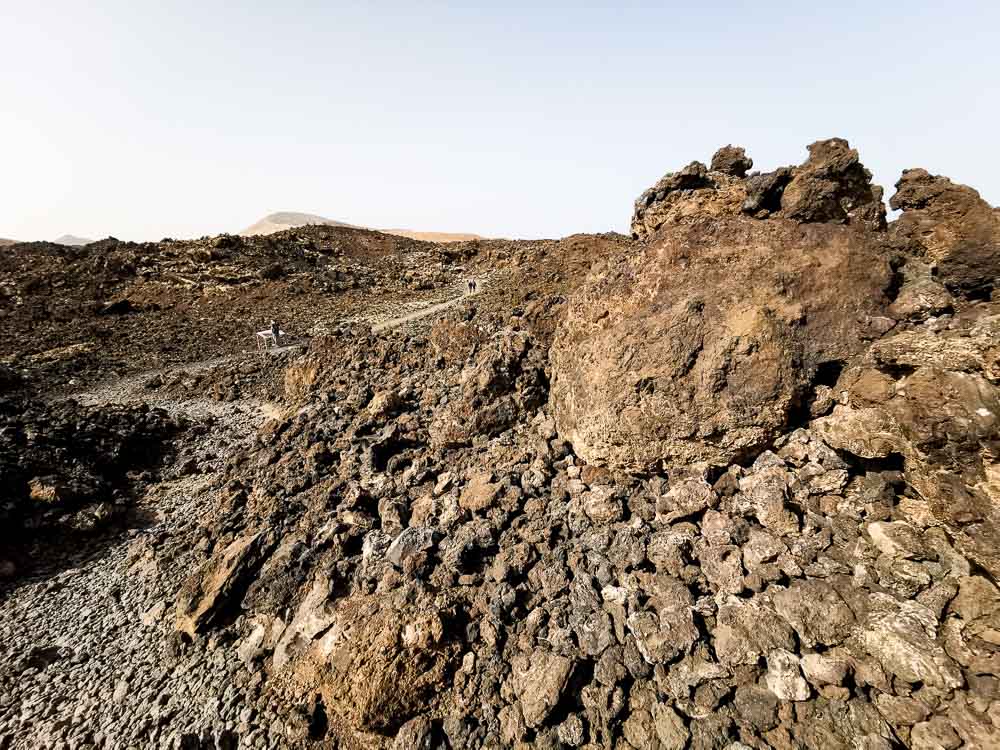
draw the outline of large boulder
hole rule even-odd
[[[860,224],[875,229],[885,228],[885,208],[882,202],[883,189],[871,183],[871,174],[860,161],[858,152],[850,147],[845,139],[833,138],[808,145],[809,159],[796,169],[781,196],[780,215],[803,222],[830,222]]]
[[[637,473],[666,464],[706,463],[724,465],[753,456],[786,428],[803,403],[819,365],[842,362],[861,350],[871,331],[871,321],[884,308],[893,276],[877,234],[860,227],[820,223],[802,224],[784,219],[757,221],[747,217],[726,216],[672,223],[632,254],[599,267],[569,301],[567,312],[553,342],[551,397],[559,430],[586,462]]]
[[[890,207],[902,211],[900,218],[892,224],[893,235],[905,249],[930,264],[937,277],[954,293],[969,296],[989,296],[1000,273],[1000,210],[993,208],[971,187],[952,183],[948,178],[929,174],[925,169],[912,169],[904,171],[896,186],[897,191],[890,201]]]

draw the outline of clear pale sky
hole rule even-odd
[[[0,237],[47,240],[63,234],[143,240],[238,231],[270,211],[303,211],[363,225],[516,237],[560,236],[579,231],[627,230],[633,199],[660,176],[697,158],[706,162],[719,144],[741,144],[763,170],[804,160],[806,143],[829,136],[846,136],[890,195],[902,168],[921,166],[975,187],[995,206],[1000,200],[1000,35],[1000,2],[980,0],[811,3],[799,2],[523,3],[372,2],[145,2],[133,0],[0,0]]]

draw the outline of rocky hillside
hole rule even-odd
[[[240,232],[240,236],[255,236],[272,234],[290,229],[308,226],[333,226],[359,228],[354,225],[325,218],[317,215],[295,212],[275,212],[264,217]]]
[[[1000,746],[1000,508],[996,446],[1000,444],[1000,305],[993,295],[1000,264],[1000,215],[972,190],[916,168],[903,173],[889,202],[900,218],[887,223],[881,191],[847,141],[813,143],[806,163],[758,175],[744,149],[730,146],[659,181],[636,202],[631,237],[578,235],[557,241],[424,243],[351,228],[313,227],[257,238],[67,249],[25,244],[2,256],[0,311],[19,336],[7,341],[5,387],[28,417],[9,409],[21,531],[0,611],[0,747],[385,748],[809,748],[994,748]],[[98,531],[77,523],[88,501],[34,507],[78,462],[87,487],[116,487],[119,511]],[[251,325],[276,310],[300,339],[270,355],[242,354]],[[86,553],[51,557],[61,526]],[[80,456],[65,448],[65,425],[80,422]],[[131,428],[140,451],[120,454]]]
[[[292,212],[277,212],[266,216],[241,232],[241,236],[255,236],[272,234],[290,229],[311,226],[330,226],[356,228],[360,227],[311,214]],[[416,240],[439,243],[460,242],[482,239],[479,235],[464,233],[453,233],[417,231],[402,229],[385,229],[377,231]]]
[[[93,242],[93,240],[69,234],[65,234],[54,240],[54,244],[70,246],[84,246]]]

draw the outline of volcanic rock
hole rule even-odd
[[[808,685],[801,675],[798,658],[788,651],[781,649],[775,649],[769,653],[767,658],[768,668],[766,683],[769,690],[780,700],[803,701],[808,699],[811,692]]]
[[[552,347],[552,400],[559,431],[589,463],[635,472],[699,462],[721,465],[751,457],[786,428],[804,399],[818,365],[844,360],[862,349],[863,322],[883,308],[892,274],[876,239],[862,230],[826,224],[801,225],[785,220],[755,221],[743,217],[665,226],[647,246],[596,273],[571,300]]]
[[[727,146],[718,150],[713,158],[711,171],[699,162],[693,162],[679,172],[666,175],[636,200],[631,225],[632,236],[637,239],[649,239],[661,226],[695,218],[732,216],[746,214],[757,218],[784,217],[799,222],[826,222],[855,225],[877,231],[885,229],[885,208],[882,202],[882,188],[871,184],[871,174],[860,162],[858,153],[844,139],[832,138],[810,144],[808,159],[799,167],[782,167],[769,173],[744,176],[753,163],[741,147]]]
[[[896,186],[897,191],[890,200],[890,207],[903,212],[892,228],[894,237],[906,251],[930,264],[937,279],[955,294],[978,297],[989,296],[1000,270],[1000,213],[981,198],[978,192],[968,186],[952,183],[948,178],[932,175],[922,169],[904,170]]]
[[[882,189],[871,184],[871,173],[861,164],[858,153],[845,139],[834,138],[810,144],[808,160],[793,171],[793,176],[782,191],[780,215],[797,221],[808,222],[838,222],[856,224],[878,230],[885,228],[885,208],[882,202]]]
[[[570,676],[573,665],[569,659],[542,651],[512,665],[512,675],[513,689],[518,698],[525,725],[530,728],[538,726],[554,709]]]
[[[1000,523],[997,476],[1000,313],[985,283],[966,287],[945,277],[928,250],[895,227],[883,232],[877,190],[845,141],[815,143],[805,165],[743,178],[750,160],[735,146],[662,181],[636,211],[638,243],[619,236],[428,245],[354,229],[320,226],[236,242],[226,238],[133,245],[110,240],[80,249],[21,245],[0,256],[0,311],[8,328],[4,366],[25,374],[16,390],[45,392],[45,400],[0,399],[0,626],[0,747],[157,747],[560,748],[990,748],[1000,746]],[[232,355],[277,309],[302,340],[276,357],[252,354],[204,363],[206,355]],[[903,212],[923,215],[919,239],[965,236],[960,213],[932,216],[935,198]],[[195,422],[184,433],[159,410],[110,402],[152,401]],[[97,316],[102,300],[134,300],[129,315]],[[74,387],[98,409],[63,400],[59,387]],[[474,301],[463,294],[469,275],[484,282]]]
[[[215,623],[235,606],[236,602],[252,579],[250,577],[269,550],[263,533],[256,533],[236,540],[210,560],[201,570],[189,578],[178,593],[175,623],[176,630],[193,637]]]
[[[742,147],[728,145],[719,149],[712,157],[710,170],[714,172],[720,172],[735,177],[742,178],[753,165],[753,160],[747,155]]]

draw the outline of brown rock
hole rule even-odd
[[[834,138],[810,144],[808,159],[799,167],[783,167],[767,174],[744,177],[752,162],[740,147],[726,146],[715,153],[710,172],[699,162],[693,162],[678,173],[669,173],[636,200],[631,227],[633,238],[646,239],[663,226],[697,217],[719,218],[744,214],[760,218],[783,216],[798,222],[820,222],[849,223],[879,231],[885,229],[885,208],[882,202],[882,189],[871,184],[871,174],[861,163],[857,154],[844,139]]]
[[[963,684],[962,672],[935,640],[937,622],[931,611],[913,602],[902,602],[897,611],[873,612],[856,635],[858,645],[877,660],[886,671],[909,683],[920,683],[945,689],[957,688]]]
[[[768,670],[766,680],[767,687],[776,697],[782,700],[801,701],[807,700],[811,693],[809,686],[801,674],[798,656],[784,649],[775,649],[767,655]]]
[[[657,499],[656,508],[656,519],[658,523],[669,524],[675,521],[698,513],[716,505],[718,500],[716,495],[712,488],[703,480],[685,480],[671,487],[666,494]]]
[[[537,650],[527,658],[515,661],[512,665],[511,679],[514,691],[518,697],[526,726],[532,728],[542,723],[558,702],[572,671],[573,663],[570,659],[542,650]]]
[[[849,636],[856,622],[853,612],[833,587],[824,581],[816,579],[795,580],[787,589],[775,593],[773,598],[775,610],[792,625],[804,645],[812,647],[818,644],[826,646],[836,645]]]
[[[58,505],[64,503],[71,497],[71,493],[57,477],[50,476],[46,477],[35,477],[28,482],[29,498],[33,501],[49,505]]]
[[[871,236],[851,228],[820,224],[803,227],[787,221],[756,222],[742,217],[677,225],[661,231],[650,245],[598,272],[572,298],[551,350],[553,376],[551,394],[559,432],[587,462],[627,471],[643,471],[661,464],[686,464],[702,461],[723,465],[754,454],[782,430],[804,396],[813,369],[821,362],[843,358],[860,349],[861,320],[884,304],[891,272]]]
[[[320,685],[326,706],[336,706],[338,713],[351,727],[383,733],[393,732],[420,713],[441,687],[456,649],[455,645],[443,642],[443,630],[440,615],[432,608],[415,606],[406,602],[403,597],[380,594],[370,597],[356,597],[334,604],[334,624],[315,641],[307,653],[318,666],[323,679]]]
[[[753,165],[753,161],[745,152],[744,148],[730,145],[719,148],[713,156],[711,161],[710,170],[714,172],[721,172],[734,177],[742,178]]]
[[[250,582],[249,578],[263,560],[269,549],[262,531],[238,539],[216,554],[201,568],[189,577],[182,586],[177,596],[175,629],[192,637],[210,627],[225,610],[232,607],[234,598],[242,595],[243,590]]]
[[[806,678],[815,686],[830,685],[839,685],[843,683],[848,671],[847,657],[840,658],[833,651],[825,653],[810,653],[802,656],[800,665]]]
[[[459,498],[460,506],[473,512],[485,510],[493,505],[501,490],[501,484],[492,481],[492,474],[488,472],[482,472],[476,474],[464,487]]]
[[[736,212],[743,199],[744,191],[738,180],[732,180],[721,174],[709,176],[705,164],[695,161],[676,173],[668,173],[638,198],[635,203],[631,227],[633,237],[641,239],[649,236],[661,226],[679,219],[700,214],[719,215],[731,215]],[[724,189],[719,191],[720,181]]]
[[[915,698],[904,696],[896,696],[879,693],[875,695],[874,702],[876,707],[889,723],[895,727],[906,726],[911,726],[925,720],[931,712],[926,705]]]
[[[664,750],[681,750],[686,747],[690,733],[680,716],[668,704],[656,702],[652,707],[652,717],[655,729],[655,734]]]
[[[745,185],[746,197],[741,207],[742,212],[757,218],[765,218],[780,211],[782,193],[792,177],[793,169],[785,166],[769,173],[754,175],[748,178]]]
[[[719,608],[717,627],[712,635],[716,655],[721,662],[728,665],[755,664],[761,656],[775,649],[790,650],[796,648],[792,630],[784,620],[776,614],[770,605],[760,596],[745,600],[730,597]]]
[[[866,368],[859,371],[856,378],[847,385],[850,395],[851,403],[862,407],[885,402],[894,395],[894,381],[883,373],[871,368]]]
[[[666,663],[686,651],[698,636],[698,630],[694,622],[692,606],[693,600],[689,590],[679,580],[660,574],[649,576],[644,577],[644,589],[650,596],[650,609],[632,612],[627,619],[627,627],[634,637],[639,650],[648,664]]]
[[[540,405],[544,394],[538,350],[525,332],[508,332],[478,351],[474,358],[463,370],[460,376],[461,393],[439,412],[429,428],[432,444],[436,447],[459,446],[469,444],[478,436],[492,436],[510,427],[520,415],[533,411]]]
[[[781,199],[781,215],[801,222],[840,222],[863,225],[876,230],[885,228],[885,208],[882,202],[882,189],[871,184],[871,173],[861,164],[858,153],[844,139],[834,138],[810,144],[808,160],[794,171],[794,176],[784,189]]]
[[[812,426],[829,445],[864,458],[886,458],[896,453],[905,459],[905,478],[935,520],[946,525],[958,551],[995,575],[1000,575],[1000,492],[991,478],[995,471],[990,446],[1000,438],[1000,390],[995,386],[997,349],[987,343],[989,332],[997,329],[991,315],[962,335],[940,335],[925,331],[901,333],[874,345],[866,358],[876,362],[883,371],[901,366],[905,373],[894,385],[894,396],[879,404],[865,407],[836,406],[832,414],[813,421]]]
[[[959,579],[959,590],[957,596],[951,601],[949,609],[968,623],[987,617],[996,613],[1000,614],[1000,592],[995,585],[982,576],[966,576]]]
[[[778,536],[798,531],[798,520],[786,507],[786,500],[790,497],[789,475],[782,462],[775,460],[775,456],[768,451],[761,455],[754,464],[754,470],[740,479],[740,491],[736,498],[736,507],[746,514],[755,516],[763,527]]]
[[[897,191],[890,201],[890,206],[903,212],[891,229],[896,240],[913,255],[935,266],[938,279],[954,293],[967,296],[988,294],[1000,273],[1000,214],[981,198],[976,190],[966,186],[952,183],[948,178],[932,175],[922,169],[904,170],[896,186]]]
[[[952,296],[943,285],[928,276],[904,283],[893,302],[887,310],[888,314],[894,318],[921,321],[933,316],[948,312],[953,309],[954,301]]]
[[[915,750],[954,750],[962,745],[962,740],[954,730],[949,720],[942,716],[933,716],[927,721],[916,724],[911,731],[911,747]]]
[[[709,582],[714,593],[739,594],[744,588],[740,548],[734,545],[711,545],[699,550],[699,560],[701,564],[703,573]]]
[[[758,731],[765,731],[773,728],[777,723],[777,716],[778,698],[770,691],[756,685],[742,685],[735,691],[734,703],[740,723],[746,724]]]
[[[582,498],[584,512],[595,524],[604,524],[619,520],[623,515],[623,503],[616,495],[616,491],[613,487],[604,485],[595,487],[583,493]]]

